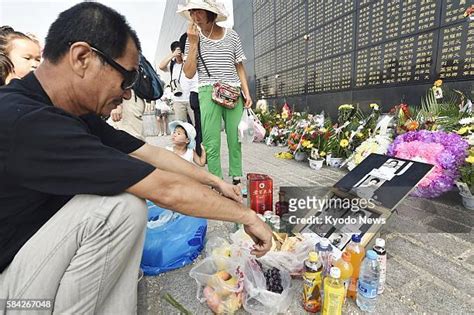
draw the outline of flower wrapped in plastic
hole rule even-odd
[[[377,135],[366,140],[360,145],[356,149],[354,153],[349,157],[346,163],[349,170],[352,170],[356,166],[360,164],[364,159],[372,153],[386,154],[389,147],[392,141],[390,137],[386,135]]]
[[[345,162],[344,164],[347,165],[348,169],[351,170],[356,166],[360,164],[364,159],[372,153],[386,154],[389,146],[392,142],[392,135],[391,131],[389,127],[394,117],[388,115],[384,115],[380,120],[374,128],[368,131],[368,133],[373,135],[371,137],[363,141],[354,151]]]
[[[397,137],[390,146],[388,151],[388,155],[410,160],[422,162],[434,165],[432,171],[418,184],[413,193],[413,195],[421,197],[431,198],[439,196],[443,193],[450,190],[459,176],[459,168],[464,162],[467,155],[468,143],[455,133],[448,133],[440,131],[432,132],[433,131],[420,130],[406,133]]]

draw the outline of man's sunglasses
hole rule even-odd
[[[121,87],[123,91],[130,89],[135,85],[139,78],[140,73],[139,69],[129,70],[126,69],[107,55],[100,50],[90,45],[92,51],[96,53],[106,62],[112,67],[119,72],[120,72],[124,79],[121,84]]]

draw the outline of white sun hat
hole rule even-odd
[[[181,126],[186,132],[187,137],[190,141],[187,146],[190,149],[194,149],[196,144],[195,139],[196,135],[196,131],[194,127],[194,126],[187,122],[177,120],[169,123],[169,128],[171,132],[174,132],[177,126]]]
[[[200,9],[212,12],[217,14],[216,22],[226,21],[229,15],[223,3],[215,0],[189,0],[186,5],[178,5],[178,8],[177,12],[187,19],[192,21],[189,10],[194,9]]]

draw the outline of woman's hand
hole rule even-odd
[[[190,45],[197,45],[199,41],[199,31],[196,24],[194,22],[190,22],[187,29],[188,40]]]
[[[248,95],[243,99],[245,100],[244,107],[247,108],[251,108],[251,107],[253,103],[251,98],[250,95]]]

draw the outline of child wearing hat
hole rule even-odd
[[[179,121],[174,121],[169,123],[169,128],[172,134],[171,136],[173,145],[172,146],[168,146],[165,148],[173,152],[189,162],[194,163],[202,167],[206,165],[206,153],[204,148],[201,143],[202,153],[200,157],[195,151],[196,141],[195,143],[196,132],[195,128],[191,124],[187,122]]]

